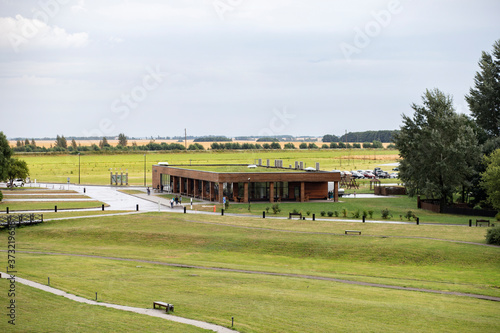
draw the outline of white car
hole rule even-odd
[[[399,177],[398,173],[391,173],[390,176],[391,179],[398,178],[399,178]]]
[[[15,179],[12,183],[12,187],[20,187],[24,186],[24,180],[22,179]],[[11,185],[10,182],[7,182],[7,184],[10,188]]]

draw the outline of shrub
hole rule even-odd
[[[345,209],[342,209],[342,213],[344,218],[347,217],[348,212],[347,209],[343,208]]]
[[[3,195],[1,191],[0,192],[0,203],[3,199]]]
[[[326,214],[326,212],[325,211],[321,211],[320,214],[323,218]]]
[[[328,211],[327,213],[328,217],[331,217],[335,214],[331,211]]]
[[[391,215],[389,210],[387,209],[385,209],[381,211],[381,214],[383,219],[387,219],[393,216]]]
[[[266,207],[265,209],[266,213],[269,213],[270,207]]]
[[[355,218],[359,218],[360,214],[360,212],[361,211],[357,210],[356,211],[351,213],[354,219]]]
[[[335,218],[336,217],[340,216],[339,215],[339,212],[338,211],[334,211]]]
[[[373,217],[373,215],[374,211],[372,210],[368,210],[368,213],[371,220]]]
[[[272,209],[274,214],[279,214],[277,213],[281,212],[281,208],[280,208],[278,203],[272,205]]]
[[[407,212],[405,216],[408,220],[409,221],[412,219],[410,218],[414,218],[416,217],[414,213],[411,210],[407,211]]]
[[[500,226],[496,226],[496,227],[488,229],[486,236],[486,240],[487,244],[500,245]]]
[[[498,214],[497,213],[495,217],[497,221],[500,221],[500,213],[499,213]],[[1,202],[1,197],[0,200]],[[1,195],[1,191],[0,193]]]
[[[299,211],[296,209],[295,209],[291,212],[294,214],[299,214]]]
[[[364,218],[368,217],[368,212],[365,210],[363,210],[363,212],[362,217],[366,217]]]
[[[312,211],[307,210],[309,211],[306,211],[306,215],[309,216],[310,216],[311,212]]]

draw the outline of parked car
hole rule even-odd
[[[15,179],[12,183],[11,185],[10,182],[7,182],[7,186],[10,187],[20,187],[24,186],[24,180],[22,179]]]
[[[360,174],[362,173],[356,171],[352,171],[351,173],[353,178],[359,179],[363,179],[364,178],[363,174]]]
[[[372,178],[372,179],[376,177],[374,174],[369,171],[365,171],[363,174],[364,177],[367,178]]]
[[[391,173],[390,176],[390,178],[399,178],[399,177],[398,173]]]

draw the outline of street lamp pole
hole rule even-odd
[[[80,153],[78,153],[79,159],[79,185],[80,183],[80,168],[81,170],[80,165]]]
[[[146,154],[144,154],[144,186],[146,186]]]

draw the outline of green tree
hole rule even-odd
[[[77,151],[78,147],[76,142],[75,139],[72,139],[71,146],[73,150],[73,151]]]
[[[490,137],[500,137],[500,39],[494,43],[492,55],[483,51],[479,63],[480,71],[476,72],[474,81],[475,87],[470,89],[470,94],[465,97],[471,112],[478,125],[485,130]]]
[[[481,186],[485,189],[488,196],[488,200],[495,209],[500,210],[500,149],[496,149],[490,156],[485,157],[485,161],[487,165],[486,171],[481,174],[482,180]]]
[[[126,147],[128,142],[127,143],[127,138],[124,133],[120,133],[118,136],[119,144],[120,145],[124,147]]]
[[[58,147],[63,149],[67,149],[67,141],[63,134],[62,136],[57,135],[55,145],[55,147]]]
[[[307,147],[307,143],[304,142],[299,145],[299,149],[307,149],[308,145]]]
[[[7,167],[10,159],[13,153],[13,151],[4,133],[0,131],[0,180],[2,180],[6,179],[7,175]]]
[[[480,157],[476,135],[470,120],[464,115],[455,113],[452,104],[452,98],[446,95],[437,89],[426,91],[422,97],[423,105],[411,104],[414,112],[413,119],[403,114],[403,124],[399,133],[395,134],[394,141],[401,157],[399,177],[406,185],[409,195],[423,194],[428,198],[441,200],[442,207],[452,200],[452,196],[459,187],[470,186],[468,181],[474,172],[474,166]]]
[[[26,162],[22,160],[11,158],[7,166],[7,179],[9,183],[10,187],[12,187],[13,181],[18,178],[24,179],[28,177],[29,175],[29,170]]]
[[[104,138],[99,142],[99,146],[101,149],[105,148],[109,148],[110,146],[110,144],[108,142],[106,137],[102,137]]]

